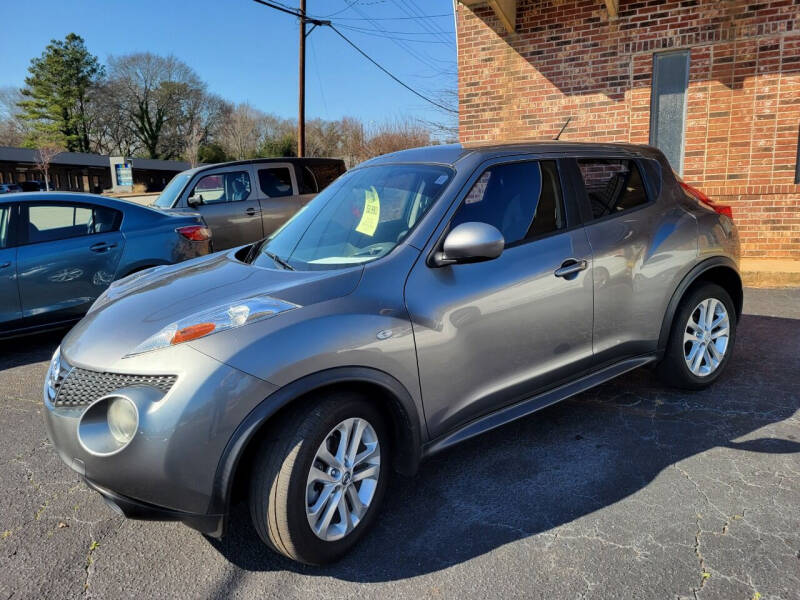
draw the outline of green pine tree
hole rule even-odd
[[[24,98],[19,104],[23,112],[21,116],[32,124],[33,131],[24,142],[30,147],[37,147],[43,143],[55,143],[75,152],[90,152],[90,125],[88,117],[89,94],[104,73],[104,69],[95,56],[87,51],[83,38],[71,32],[62,40],[52,40],[40,57],[32,59],[25,87],[22,91]]]

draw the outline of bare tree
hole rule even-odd
[[[131,131],[148,157],[169,159],[183,155],[186,133],[194,128],[193,121],[202,108],[206,93],[206,86],[189,66],[173,56],[161,56],[146,52],[109,58],[108,79],[115,109],[130,123]]]
[[[46,191],[50,191],[50,184],[49,171],[52,160],[59,154],[63,152],[63,147],[51,142],[43,142],[38,145],[35,158],[37,167],[42,173],[45,181]]]
[[[414,147],[429,145],[431,141],[431,131],[413,119],[406,118],[379,123],[371,127],[368,131],[362,153],[361,160],[384,154]]]
[[[183,156],[193,167],[199,165],[199,156],[201,147],[209,142],[220,130],[220,124],[232,110],[229,104],[216,95],[204,94],[196,103],[189,106],[184,117],[178,124],[177,133],[183,146]]]
[[[267,115],[246,103],[242,103],[236,106],[226,115],[219,129],[218,140],[227,154],[236,159],[241,160],[255,156],[262,144],[267,133]]]
[[[23,98],[21,91],[17,88],[11,87],[2,87],[0,90],[0,146],[21,146],[26,138],[31,132],[31,126],[29,122],[21,118],[22,112],[18,104]]]

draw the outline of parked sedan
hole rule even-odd
[[[316,158],[281,158],[277,159],[258,159],[203,166],[180,173],[173,178],[155,202],[155,206],[167,210],[198,212],[203,218],[213,233],[215,250],[221,250],[257,241],[275,231],[319,192],[325,188],[345,171],[344,161],[338,159]]]
[[[391,469],[413,475],[421,459],[642,366],[652,365],[665,383],[690,390],[704,389],[722,377],[732,354],[743,295],[738,269],[739,235],[724,206],[710,206],[696,190],[677,181],[662,153],[647,146],[550,142],[467,148],[458,145],[409,150],[377,158],[346,173],[265,241],[114,284],[64,340],[52,360],[43,391],[48,435],[64,461],[127,516],[180,520],[208,534],[222,536],[234,489],[247,495],[254,528],[269,547],[295,560],[319,565],[344,555],[375,521]]]
[[[8,194],[0,198],[0,336],[13,335],[43,328],[56,327],[78,320],[114,280],[149,267],[171,264],[206,254],[210,251],[210,235],[200,216],[170,214],[124,201],[85,194],[45,193]]]
[[[24,191],[22,187],[18,184],[0,184],[0,194],[16,193]]]

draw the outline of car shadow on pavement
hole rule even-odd
[[[609,506],[647,488],[662,471],[674,466],[682,473],[680,461],[714,449],[739,452],[784,454],[800,452],[796,426],[780,428],[779,438],[758,431],[792,417],[800,406],[796,375],[800,372],[800,320],[746,315],[741,320],[735,351],[728,372],[710,389],[700,392],[685,392],[664,387],[649,369],[641,369],[524,419],[464,443],[424,462],[415,478],[393,476],[377,525],[340,563],[321,568],[299,565],[270,552],[255,535],[245,503],[234,507],[227,537],[208,542],[239,569],[231,569],[217,588],[220,595],[230,594],[249,571],[284,570],[359,582],[391,581],[438,571],[487,553],[513,541],[543,533]]]
[[[4,339],[0,339],[0,371],[11,368],[49,360],[70,328],[66,327],[41,333]]]

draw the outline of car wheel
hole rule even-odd
[[[675,314],[665,355],[658,367],[658,372],[663,381],[669,385],[685,389],[703,389],[715,382],[721,375],[730,360],[736,331],[736,311],[730,295],[721,287],[715,284],[705,283],[690,292],[681,302]]]
[[[276,422],[257,451],[253,467],[249,498],[252,521],[261,539],[274,550],[292,559],[309,564],[319,565],[338,560],[363,536],[376,516],[386,488],[389,472],[389,439],[384,421],[379,411],[362,396],[348,393],[335,393],[310,406],[306,405]]]

